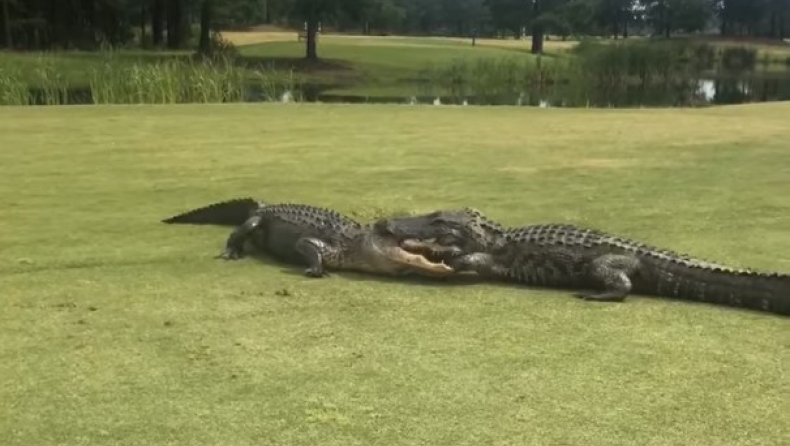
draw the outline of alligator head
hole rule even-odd
[[[487,218],[478,210],[471,208],[454,210],[441,210],[425,214],[411,216],[386,218],[377,221],[374,226],[378,233],[396,238],[404,250],[422,255],[431,260],[449,262],[460,256],[477,252],[488,252],[500,243],[505,229],[499,224]]]

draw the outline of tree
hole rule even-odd
[[[477,32],[479,27],[487,18],[488,9],[482,0],[441,0],[442,20],[451,30],[452,34],[459,36],[468,36],[473,35]]]
[[[599,0],[595,9],[595,16],[598,23],[612,35],[616,38],[622,35],[624,38],[628,38],[629,23],[633,21],[634,12],[633,11],[635,0]]]
[[[529,18],[532,39],[531,44],[531,53],[540,55],[543,51],[543,43],[546,31],[554,31],[562,35],[567,35],[569,26],[567,20],[561,14],[568,0],[530,0],[531,4],[531,11]]]
[[[757,34],[761,19],[768,11],[767,5],[769,0],[716,0],[715,7],[721,22],[721,34],[726,35],[753,35]]]
[[[543,50],[544,30],[544,25],[540,18],[543,11],[542,8],[542,4],[543,0],[532,0],[532,18],[533,16],[531,34],[532,39],[531,44],[531,54],[542,54]]]
[[[212,20],[212,11],[213,9],[212,0],[202,0],[200,18],[200,30],[199,47],[198,52],[204,55],[210,53],[211,49],[210,31]]]
[[[11,27],[10,10],[9,5],[12,0],[2,0],[3,27],[5,40],[5,45],[8,49],[13,47],[13,40]]]
[[[531,0],[485,0],[484,4],[488,6],[489,12],[493,26],[500,31],[504,30],[509,31],[517,38],[521,38],[522,28],[527,25],[533,6]]]
[[[341,11],[345,12],[352,17],[356,17],[360,16],[366,5],[369,0],[292,0],[291,14],[296,17],[306,22],[306,42],[305,57],[309,60],[318,60],[316,37],[319,22],[332,17]]]
[[[406,16],[406,10],[391,0],[374,0],[368,2],[362,10],[363,33],[367,35],[371,34],[371,29],[376,29],[382,31],[389,31],[397,29],[401,26]]]
[[[690,32],[703,30],[712,16],[712,9],[709,0],[642,0],[647,21],[658,34],[663,34],[666,39],[670,37],[672,32],[679,30]]]
[[[152,38],[152,42],[154,46],[160,46],[164,41],[164,29],[165,7],[165,0],[151,0],[150,15]]]
[[[166,18],[167,40],[167,48],[174,49],[180,48],[183,44],[184,32],[183,22],[184,4],[184,0],[166,0]]]
[[[770,37],[778,39],[784,39],[790,22],[790,0],[770,0],[769,10],[770,18],[770,29],[769,33]]]
[[[595,0],[571,0],[564,5],[559,13],[565,20],[569,28],[570,32],[577,34],[593,34],[595,31],[595,16],[597,4]]]

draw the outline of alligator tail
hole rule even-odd
[[[660,261],[656,259],[644,259],[653,273],[652,283],[647,292],[659,296],[763,311],[783,315],[790,315],[790,275],[778,273],[766,273],[722,268],[691,264],[687,262]]]
[[[216,203],[196,209],[162,220],[162,222],[170,224],[197,224],[231,226],[238,226],[243,224],[250,216],[253,212],[263,205],[252,198],[239,198]]]

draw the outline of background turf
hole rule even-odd
[[[245,105],[0,108],[0,248],[0,437],[3,445],[96,444],[480,445],[528,444],[757,445],[780,444],[788,437],[788,321],[771,315],[637,296],[622,304],[596,304],[574,300],[568,293],[492,284],[446,285],[341,273],[319,281],[301,276],[301,269],[254,259],[216,261],[229,228],[167,226],[160,219],[211,202],[247,195],[270,201],[297,201],[332,207],[365,220],[387,213],[472,205],[509,225],[563,220],[588,225],[734,265],[790,271],[788,103],[691,110],[579,110],[506,108],[249,104]]]

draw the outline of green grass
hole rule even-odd
[[[481,59],[495,59],[508,58],[521,55],[527,58],[535,58],[522,48],[504,48],[492,46],[472,46],[468,42],[434,39],[402,38],[358,38],[322,36],[319,42],[319,56],[325,60],[337,63],[341,68],[310,73],[306,78],[314,82],[328,82],[345,84],[338,88],[326,92],[375,96],[386,96],[395,94],[405,97],[415,94],[415,80],[425,77],[425,69],[445,65],[455,60],[463,59],[471,62]],[[271,42],[240,47],[240,52],[243,56],[257,59],[276,58],[298,58],[304,56],[304,42]]]
[[[588,110],[505,108],[249,104],[243,105],[0,107],[0,208],[0,303],[0,437],[4,446],[83,444],[493,445],[516,444],[651,445],[769,445],[790,435],[786,421],[790,351],[786,318],[707,305],[633,296],[623,304],[592,304],[573,299],[568,293],[492,284],[445,285],[339,273],[322,280],[304,278],[299,268],[251,259],[228,263],[213,259],[223,245],[229,228],[170,226],[158,223],[164,217],[219,200],[248,195],[271,201],[307,202],[369,217],[383,213],[473,205],[509,225],[562,220],[584,224],[735,265],[790,272],[787,124],[790,103],[688,110]]]
[[[91,78],[91,70],[100,68],[106,63],[108,58],[112,56],[114,65],[120,67],[130,67],[134,65],[147,65],[171,59],[187,58],[189,53],[181,51],[118,50],[110,52],[64,51],[53,52],[49,51],[31,52],[22,53],[18,52],[0,51],[0,70],[17,71],[26,79],[39,79],[41,67],[47,67],[56,72],[71,84],[88,85]]]

